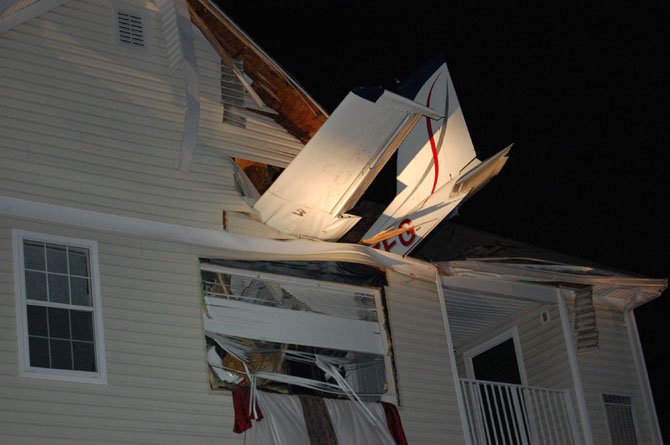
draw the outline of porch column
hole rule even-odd
[[[571,291],[558,287],[556,298],[561,320],[561,321],[573,382],[578,409],[581,422],[585,445],[593,445],[593,437],[591,429],[581,377],[576,351],[573,333],[565,300],[565,295]]]

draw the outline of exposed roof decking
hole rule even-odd
[[[278,113],[276,121],[302,142],[309,140],[325,121],[328,115],[279,65],[268,56],[222,12],[207,0],[188,0],[192,20],[215,48],[220,47],[225,52],[225,56],[243,61],[246,68],[246,72],[253,81],[251,86],[264,102]]]

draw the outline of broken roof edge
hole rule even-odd
[[[445,221],[424,240],[413,253],[414,257],[430,262],[446,262],[462,260],[489,260],[494,261],[501,258],[527,260],[538,263],[573,265],[600,270],[610,275],[635,276],[644,278],[643,274],[606,265],[589,259],[539,246],[506,236],[480,229],[461,223],[456,222],[452,219]]]
[[[604,270],[568,264],[550,262],[545,260],[530,258],[498,258],[481,258],[457,261],[439,262],[439,268],[449,275],[477,278],[494,278],[514,282],[522,282],[557,286],[560,282],[569,285],[586,285],[602,287],[614,287],[630,289],[629,299],[625,301],[625,306],[636,307],[658,297],[667,289],[668,279],[634,277]],[[528,261],[520,264],[518,260]]]
[[[242,59],[245,63],[268,71],[269,76],[264,76],[263,73],[251,71],[246,73],[253,79],[252,86],[266,104],[279,113],[278,123],[283,126],[290,133],[304,143],[311,138],[327,118],[328,114],[318,102],[278,63],[272,58],[227,15],[216,2],[209,0],[187,0],[193,21],[199,28],[201,24],[211,31],[222,48],[229,53],[230,57]],[[227,31],[227,40],[222,34],[223,30]],[[217,30],[217,25],[224,28]]]
[[[435,283],[435,266],[425,261],[393,254],[357,244],[334,243],[301,239],[284,241],[239,235],[220,230],[193,227],[149,220],[21,199],[0,195],[0,215],[4,215],[95,230],[140,236],[212,249],[224,249],[214,257],[208,250],[199,255],[213,258],[247,260],[303,260],[351,262],[386,268],[407,276]]]

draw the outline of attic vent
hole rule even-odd
[[[126,10],[117,10],[116,12],[118,35],[120,44],[130,46],[143,48],[145,45],[145,41],[143,21],[141,16],[133,14]]]
[[[599,335],[596,322],[596,316],[595,309],[593,305],[592,289],[588,287],[579,290],[575,293],[574,308],[574,323],[577,348],[577,352],[586,352],[597,351],[599,348]]]
[[[223,105],[223,122],[242,128],[246,127],[244,87],[235,74],[222,60],[221,63],[221,98]],[[234,60],[233,62],[241,74],[243,71],[243,62],[240,60]]]

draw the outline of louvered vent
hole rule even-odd
[[[245,102],[244,97],[245,92],[243,86],[233,71],[222,61],[221,64],[221,97],[223,105],[223,122],[243,128],[247,127],[246,126],[245,108],[244,105]],[[243,62],[240,60],[234,60],[233,62],[240,73],[243,73]]]
[[[633,409],[631,397],[618,395],[606,394],[601,394],[605,408],[611,441],[612,445],[635,445],[638,443],[633,413]]]
[[[124,45],[143,48],[145,45],[145,39],[143,22],[142,17],[124,10],[117,10],[116,13],[119,42]]]
[[[575,294],[574,306],[575,322],[575,333],[577,352],[586,352],[597,351],[599,348],[599,335],[596,322],[596,313],[593,304],[592,288],[589,287],[577,290]]]

